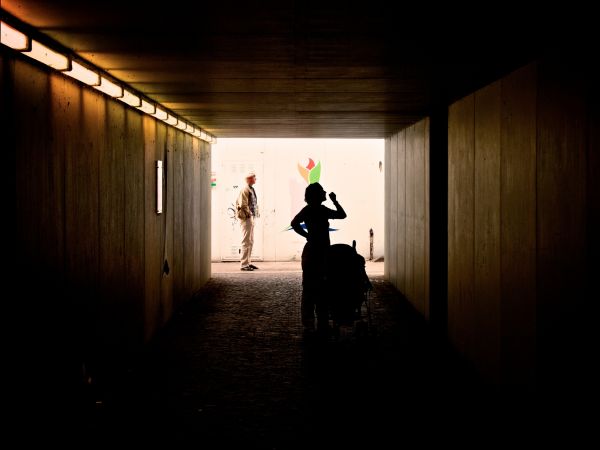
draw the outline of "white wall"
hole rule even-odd
[[[216,184],[212,189],[212,258],[216,261],[235,257],[233,247],[239,244],[239,224],[233,220],[227,210],[237,197],[235,186],[241,187],[244,183],[243,174],[249,168],[253,168],[258,176],[256,188],[261,214],[255,235],[257,256],[270,261],[286,261],[299,259],[305,240],[292,231],[285,231],[294,215],[304,206],[304,190],[308,184],[298,171],[298,163],[306,167],[309,158],[321,163],[321,175],[319,181],[327,192],[334,191],[349,216],[344,220],[331,220],[330,226],[339,230],[330,233],[332,243],[351,243],[355,238],[359,253],[369,259],[369,229],[374,230],[374,258],[383,257],[384,221],[384,174],[382,170],[384,154],[384,140],[301,139],[221,139],[213,146],[212,161]],[[324,205],[334,208],[329,199]]]

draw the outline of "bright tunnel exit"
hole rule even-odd
[[[345,220],[330,220],[330,236],[332,244],[340,243],[351,244],[354,239],[357,244],[357,250],[365,259],[382,260],[384,250],[384,139],[220,139],[212,148],[212,258],[213,262],[226,261],[240,261],[241,229],[235,214],[235,203],[240,190],[245,184],[245,175],[252,170],[258,175],[255,188],[260,210],[260,217],[256,222],[252,260],[260,261],[300,261],[305,240],[289,228],[291,219],[305,206],[304,192],[309,183],[319,182],[328,193],[333,191],[349,216]],[[323,205],[333,208],[330,198]]]

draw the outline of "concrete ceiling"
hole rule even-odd
[[[219,137],[319,137],[382,138],[426,116],[434,103],[458,97],[533,58],[538,45],[531,39],[523,39],[524,24],[512,24],[511,33],[496,40],[498,30],[485,24],[466,28],[462,22],[434,29],[423,12],[397,6],[394,10],[381,1],[364,1],[356,6],[347,1],[238,1],[216,0],[214,4],[180,1],[153,6],[150,2],[141,8],[123,1],[2,0],[2,9],[45,34],[184,117]]]

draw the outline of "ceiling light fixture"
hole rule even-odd
[[[176,126],[178,123],[179,122],[177,118],[170,114],[168,114],[166,119],[164,119],[165,122],[171,125]]]
[[[139,93],[125,84],[110,77],[101,76],[102,71],[89,63],[82,60],[76,56],[66,55],[47,46],[36,40],[31,39],[28,35],[3,21],[0,21],[0,43],[33,59],[61,72],[65,75],[75,79],[131,106],[141,111],[167,123],[187,133],[210,143],[216,143],[216,138],[202,130],[178,118],[153,102],[145,100]]]
[[[150,115],[154,115],[156,112],[156,106],[153,104],[148,102],[143,99],[142,98],[141,103],[141,105],[137,108],[144,112]]]
[[[154,115],[153,116],[160,120],[161,120],[165,121],[168,117],[168,114],[162,109],[156,106]]]
[[[123,97],[124,91],[122,87],[105,78],[106,77],[101,77],[100,85],[93,87],[96,89],[114,98],[118,98]]]
[[[123,92],[123,96],[119,98],[119,100],[131,106],[137,107],[141,107],[141,98],[138,96],[132,93],[126,89],[124,89]]]
[[[100,86],[100,75],[92,70],[89,69],[75,61],[72,61],[70,70],[63,71],[64,74],[76,79],[90,86]]]
[[[26,55],[55,69],[63,71],[71,69],[70,61],[67,57],[49,48],[35,40],[32,40],[31,45],[31,49],[23,51]]]
[[[22,33],[4,22],[0,21],[0,42],[5,45],[15,50],[20,51],[25,51],[30,50],[31,46],[31,42],[27,35]]]

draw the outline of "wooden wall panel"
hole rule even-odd
[[[413,260],[413,296],[416,308],[423,314],[425,314],[425,265],[425,256],[426,252],[425,237],[425,192],[426,188],[425,183],[425,142],[424,138],[425,126],[425,120],[422,120],[411,127],[414,141],[414,156],[413,160],[414,170],[413,186],[414,206],[414,214],[413,227],[414,231]]]
[[[202,213],[201,197],[202,193],[202,184],[200,179],[201,167],[200,161],[201,145],[199,140],[190,137],[193,155],[192,158],[193,167],[192,190],[192,227],[190,231],[193,251],[193,273],[191,290],[193,294],[201,284],[202,271],[201,264],[201,259],[202,243],[201,239]]]
[[[124,300],[125,270],[124,250],[125,246],[125,174],[124,170],[125,158],[125,107],[118,103],[102,99],[101,103],[106,115],[104,126],[105,142],[100,146],[99,155],[99,283],[102,306],[101,310],[103,326],[107,342],[114,346],[122,342],[125,331],[127,309],[122,306]],[[115,321],[119,326],[114,326]]]
[[[546,324],[550,326],[569,310],[568,305],[562,300],[566,296],[573,295],[582,284],[585,271],[586,194],[585,190],[586,168],[586,106],[583,80],[559,66],[547,62],[539,67],[538,121],[537,126],[537,240],[539,277],[545,280],[538,287],[538,305],[547,316]]]
[[[389,260],[387,264],[389,265],[389,279],[392,284],[398,287],[398,263],[397,259],[398,255],[397,250],[398,245],[397,224],[399,219],[398,204],[398,192],[400,188],[396,171],[398,158],[398,139],[393,135],[390,140],[390,199],[389,203],[390,225],[390,232],[389,239],[390,243]]]
[[[58,367],[54,377],[41,374],[44,379],[78,380],[83,362],[94,373],[118,360],[123,353],[137,349],[171,316],[176,299],[178,304],[190,297],[184,290],[184,213],[188,210],[187,238],[194,242],[188,272],[195,277],[189,289],[197,290],[209,278],[210,200],[210,147],[170,126],[167,146],[167,126],[61,74],[2,51],[0,55],[1,98],[3,123],[3,142],[8,146],[15,169],[14,178],[17,274],[33,286],[28,296],[33,301],[44,297],[33,292],[38,289],[62,302],[41,302],[36,306],[24,301],[40,317],[31,319],[23,331],[32,340],[43,335],[36,350],[40,358],[51,355]],[[155,212],[155,162],[159,159],[166,160],[167,179],[165,213],[159,216]],[[196,146],[196,158],[184,179],[184,145],[191,157]],[[169,276],[162,276],[165,247],[171,270]],[[192,208],[184,208],[184,194],[187,190],[193,194],[185,199]]]
[[[430,204],[430,118],[424,119],[424,180],[423,184],[424,188],[424,247],[425,245],[423,262],[424,280],[424,292],[423,296],[424,302],[424,315],[428,320],[430,317],[430,274],[431,270],[430,259],[430,229],[431,225]]]
[[[569,65],[565,58],[551,58],[522,68],[474,94],[475,108],[474,224],[472,238],[474,253],[474,302],[457,309],[458,299],[463,300],[460,281],[470,277],[457,261],[470,258],[467,244],[458,245],[458,227],[466,237],[470,235],[469,224],[460,222],[456,209],[460,201],[470,201],[471,191],[468,184],[460,184],[457,168],[465,165],[465,156],[459,154],[454,136],[473,120],[468,116],[459,121],[454,113],[464,103],[465,98],[451,106],[449,124],[449,219],[450,223],[449,276],[449,327],[452,335],[467,333],[464,339],[455,339],[458,348],[472,360],[488,380],[511,384],[528,385],[569,376],[569,369],[581,366],[576,355],[581,343],[567,337],[573,335],[584,336],[578,332],[586,296],[582,295],[587,265],[589,215],[587,178],[590,160],[588,138],[589,105],[584,73],[574,60]]]
[[[449,225],[448,248],[448,327],[451,340],[460,348],[470,348],[469,330],[471,325],[471,310],[473,303],[473,200],[474,140],[474,101],[473,96],[469,96],[450,106],[448,120],[448,151],[449,155],[448,170],[448,221]]]
[[[588,81],[588,106],[589,110],[588,127],[588,161],[586,178],[587,184],[587,227],[586,238],[588,242],[586,272],[587,278],[586,287],[587,291],[592,293],[590,300],[598,297],[593,293],[600,293],[600,290],[596,282],[596,274],[594,267],[600,258],[600,236],[597,230],[600,230],[600,88],[595,81],[597,78]]]
[[[416,184],[415,180],[420,176],[415,173],[416,169],[415,163],[417,148],[417,142],[415,138],[415,128],[412,126],[405,129],[406,143],[406,161],[405,196],[405,209],[406,223],[405,236],[406,242],[405,247],[406,251],[405,256],[405,272],[404,277],[405,281],[404,290],[406,296],[414,302],[415,300],[415,253],[417,245],[415,241],[416,235],[415,231],[416,223],[415,211],[416,209],[416,199],[417,193],[415,192]]]
[[[155,161],[159,160],[163,162],[163,180],[162,184],[163,196],[163,212],[160,214],[155,214],[155,228],[156,238],[153,244],[157,247],[156,252],[156,259],[154,268],[156,275],[152,274],[152,276],[156,276],[159,289],[159,298],[158,307],[156,311],[156,329],[162,326],[168,320],[171,307],[169,303],[170,299],[170,293],[168,289],[168,284],[164,286],[164,255],[166,230],[167,214],[165,175],[165,160],[167,133],[168,125],[158,122],[156,129],[156,141],[154,151],[154,155]]]
[[[49,203],[54,210],[54,217],[47,217],[47,222],[42,226],[50,233],[48,237],[50,241],[55,241],[56,249],[53,263],[50,259],[46,265],[51,272],[53,277],[65,278],[65,249],[69,236],[65,234],[66,218],[66,204],[65,189],[67,176],[66,167],[66,155],[78,150],[78,142],[81,94],[77,85],[59,76],[53,76],[50,80],[50,87],[51,95],[54,100],[51,105],[52,134],[51,147],[53,158],[51,163],[52,179],[52,187],[48,186],[49,192],[53,192],[53,198]]]
[[[143,123],[144,139],[144,155],[145,217],[145,284],[144,331],[146,340],[152,336],[157,327],[160,304],[160,278],[162,270],[161,263],[162,252],[161,241],[161,216],[156,214],[156,178],[157,140],[158,128],[163,126],[150,117],[144,117]]]
[[[397,200],[398,208],[398,216],[396,229],[397,243],[396,247],[397,255],[396,259],[397,281],[397,287],[401,292],[406,293],[406,248],[407,244],[406,235],[406,164],[406,131],[402,130],[393,137],[397,140],[397,164],[395,170],[395,177],[397,178],[398,190],[398,196]]]
[[[65,191],[66,213],[66,267],[67,275],[74,283],[77,288],[83,288],[81,299],[94,299],[98,294],[99,216],[99,155],[100,149],[98,136],[105,134],[99,130],[105,123],[104,99],[97,94],[83,89],[80,93],[80,100],[77,118],[80,128],[75,145],[66,148],[66,168]]]
[[[201,205],[201,213],[200,234],[202,254],[201,255],[201,275],[200,284],[202,285],[210,279],[211,275],[211,215],[210,217],[212,191],[211,182],[211,144],[200,140],[201,151],[201,170],[199,175],[202,188]]]
[[[186,135],[184,139],[183,164],[183,190],[184,220],[183,224],[184,258],[184,297],[192,296],[195,279],[194,234],[194,152],[192,142],[192,138]]]
[[[14,142],[16,153],[16,196],[17,212],[16,229],[20,250],[17,254],[21,266],[34,271],[37,279],[43,271],[44,265],[49,255],[44,255],[42,251],[45,234],[42,226],[48,215],[47,209],[52,205],[47,201],[45,189],[49,181],[45,169],[52,161],[47,145],[50,138],[49,117],[49,80],[47,75],[36,68],[20,61],[14,61],[12,72],[13,80],[20,80],[14,84],[13,94],[15,138]],[[35,124],[41,124],[36,133],[30,132]],[[40,253],[40,258],[34,257]]]
[[[175,136],[174,148],[170,174],[173,181],[173,231],[174,235],[172,268],[173,272],[174,294],[176,308],[185,298],[184,279],[185,270],[184,267],[184,249],[185,245],[184,234],[184,151],[184,137],[183,133],[177,133]]]
[[[48,354],[53,350],[56,361],[67,351],[66,344],[59,336],[69,333],[63,325],[69,322],[61,315],[66,309],[63,304],[54,305],[50,299],[61,295],[64,276],[64,223],[64,192],[61,177],[64,177],[64,163],[60,155],[54,151],[54,124],[50,119],[53,111],[49,103],[52,88],[47,73],[20,61],[7,60],[2,87],[3,93],[2,117],[8,122],[3,124],[3,150],[11,154],[9,160],[9,175],[15,169],[14,178],[7,181],[15,196],[15,236],[9,238],[9,244],[15,244],[15,254],[9,256],[8,281],[26,286],[14,304],[7,305],[7,320],[17,319],[20,350],[25,355],[24,362],[35,362],[26,368],[36,370],[37,375],[31,382],[48,389],[54,389],[57,381],[48,370],[41,369],[49,360]],[[19,368],[19,373],[27,377],[29,373]],[[18,313],[17,317],[11,317],[10,310]],[[4,215],[12,216],[13,212],[9,209]],[[49,334],[58,325],[58,333]]]
[[[171,316],[175,307],[174,292],[173,254],[174,254],[174,190],[173,169],[174,150],[176,143],[176,135],[181,133],[172,127],[166,127],[166,134],[163,152],[163,161],[166,176],[164,186],[164,211],[162,221],[162,239],[163,247],[161,259],[164,268],[165,260],[169,268],[168,275],[164,269],[161,275],[161,303],[163,313],[161,319],[163,325]]]
[[[574,334],[572,342],[584,343],[578,349],[576,356],[580,356],[577,362],[579,367],[583,369],[576,376],[583,375],[581,379],[575,380],[582,388],[582,392],[585,396],[587,387],[596,382],[595,360],[588,357],[595,353],[597,344],[597,315],[593,313],[597,305],[596,299],[600,297],[600,288],[597,282],[597,263],[600,259],[600,207],[600,87],[597,82],[600,72],[595,66],[594,61],[589,61],[588,69],[591,74],[586,81],[586,97],[588,110],[587,123],[587,136],[588,140],[587,151],[586,192],[586,252],[585,283],[582,287],[587,294],[583,300],[584,304],[574,317],[576,319],[583,317],[583,323],[576,321],[579,332]]]
[[[456,317],[459,310],[459,299],[457,285],[457,265],[456,256],[457,250],[455,217],[456,213],[455,208],[454,193],[457,189],[457,174],[459,137],[458,132],[460,125],[461,116],[460,112],[461,108],[460,104],[455,103],[450,106],[448,112],[448,300],[448,330],[449,336],[460,349],[460,343],[458,338],[460,325]]]
[[[576,61],[564,61],[559,59],[541,62],[538,67],[537,128],[537,339],[538,367],[543,373],[543,381],[556,382],[569,367],[576,371],[580,370],[581,362],[577,360],[588,356],[574,357],[585,344],[579,329],[582,325],[581,315],[586,313],[585,303],[589,295],[585,290],[586,278],[586,255],[588,243],[586,239],[587,202],[586,187],[587,157],[587,112],[585,83]],[[557,360],[562,367],[556,369]]]
[[[429,179],[425,171],[428,167],[429,149],[425,134],[429,132],[428,119],[422,120],[390,137],[390,167],[388,184],[390,207],[386,207],[386,215],[389,219],[389,231],[385,233],[389,241],[390,263],[386,265],[390,280],[422,314],[428,316],[429,300],[428,292],[429,268],[429,225],[428,221],[429,213]]]
[[[475,184],[474,205],[474,257],[475,261],[474,284],[474,306],[473,314],[475,318],[473,332],[478,338],[473,340],[472,354],[479,362],[480,368],[488,379],[498,381],[500,358],[500,315],[501,293],[500,285],[501,271],[500,239],[501,233],[500,219],[501,205],[500,199],[501,125],[501,83],[497,82],[475,93],[475,120],[474,124],[475,144],[474,180]]]
[[[384,275],[385,279],[390,280],[390,269],[391,235],[396,232],[391,230],[391,224],[390,203],[391,197],[391,138],[385,138],[384,169],[384,233],[385,237],[384,242]]]
[[[125,203],[124,232],[125,238],[124,251],[125,273],[125,300],[122,307],[128,310],[127,316],[128,342],[131,349],[139,348],[144,338],[145,270],[145,175],[144,171],[145,157],[144,116],[136,111],[127,108],[126,117],[126,127],[124,157],[124,187]]]
[[[536,335],[536,100],[537,77],[535,64],[513,73],[499,81],[451,105],[448,123],[449,230],[448,273],[448,329],[453,342],[475,365],[488,380],[527,385],[533,381]]]
[[[501,309],[502,321],[511,326],[502,326],[502,367],[506,370],[502,377],[508,382],[524,383],[533,381],[533,366],[535,357],[536,251],[536,81],[537,71],[535,65],[530,65],[513,73],[502,79],[501,186],[501,214],[502,234],[501,239],[502,269],[502,304]]]
[[[14,108],[13,98],[14,88],[13,80],[14,68],[14,61],[4,56],[4,53],[10,51],[6,48],[0,48],[0,127],[3,137],[3,145],[7,148],[15,148],[15,135],[8,130],[14,130]],[[10,188],[7,194],[16,199],[17,199],[16,184],[16,171],[10,172],[7,177],[7,183]],[[16,152],[6,152],[8,165],[16,169]],[[14,216],[14,221],[10,222],[11,229],[17,239],[19,236],[17,230],[17,212],[15,209]],[[18,267],[14,266],[9,272],[9,276],[15,276],[19,271]],[[20,244],[15,240],[15,248]]]
[[[34,150],[38,152],[36,156],[41,166],[41,171],[39,181],[42,189],[38,194],[45,200],[38,206],[40,217],[41,245],[38,256],[42,263],[41,267],[43,279],[52,286],[56,286],[60,291],[64,284],[64,250],[65,246],[64,225],[65,208],[64,197],[64,182],[65,174],[64,159],[65,137],[61,129],[62,123],[57,117],[66,117],[61,113],[69,107],[64,100],[66,91],[73,86],[68,85],[58,76],[50,76],[48,89],[49,98],[58,98],[59,100],[48,105],[47,115],[47,123],[38,128],[48,127],[49,132],[46,137],[43,132],[41,138],[48,137],[48,142],[40,142],[38,147]]]
[[[425,233],[425,176],[424,141],[425,121],[423,120],[406,129],[407,172],[406,185],[406,198],[407,223],[406,238],[407,242],[406,261],[406,292],[409,299],[421,313],[425,314],[424,296],[425,292],[424,283]]]

